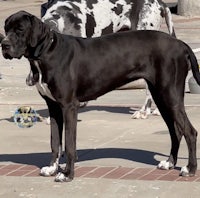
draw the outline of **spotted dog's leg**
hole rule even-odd
[[[49,176],[56,175],[58,171],[59,165],[59,160],[62,154],[62,140],[63,122],[63,116],[62,111],[58,103],[55,102],[48,98],[44,97],[48,106],[50,116],[51,124],[51,143],[52,155],[52,159],[50,165],[48,166],[43,167],[40,172],[40,175],[45,176]]]
[[[166,6],[164,6],[163,10],[165,19],[168,29],[170,35],[174,37],[176,37],[175,30],[174,32],[174,27],[172,19],[172,15],[170,9]]]
[[[139,111],[135,111],[131,117],[133,119],[144,119],[149,118],[147,117],[151,114],[151,110],[152,102],[153,100],[150,92],[149,91],[147,84],[146,85],[146,99],[144,104],[140,110]],[[154,115],[160,115],[160,113],[157,107],[152,113]]]
[[[145,102],[141,109],[139,111],[135,111],[132,115],[131,118],[134,119],[146,119],[148,118],[148,114],[149,116],[151,113],[151,105],[152,101],[151,100],[151,96],[149,95],[147,95]]]
[[[173,27],[172,16],[170,10],[166,5],[165,3],[159,3],[157,0],[153,1],[145,0],[140,12],[137,26],[137,30],[159,30],[161,26],[164,17],[169,31],[169,34],[175,37],[174,26]],[[148,89],[148,86],[146,86],[146,99],[144,104],[140,110],[135,112],[131,117],[131,118],[136,119],[141,119],[139,118],[146,119],[151,113],[151,105],[153,100],[151,94]],[[161,115],[157,107],[156,109],[152,111],[152,115]]]

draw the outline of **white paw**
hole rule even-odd
[[[146,112],[144,111],[135,111],[135,113],[130,117],[133,119],[147,119],[147,117],[148,117]]]
[[[64,173],[59,172],[56,176],[55,178],[55,182],[69,182],[73,180],[71,179],[63,174]]]
[[[168,170],[174,168],[174,165],[170,162],[166,161],[162,161],[158,164],[157,168],[163,170]]]
[[[58,164],[56,163],[55,162],[53,166],[48,166],[41,168],[40,173],[40,175],[45,176],[52,176],[56,174],[58,169]]]
[[[185,167],[182,167],[180,172],[180,176],[189,176],[189,171],[187,167],[188,166],[183,166]]]
[[[81,102],[79,105],[80,109],[81,108],[85,107],[88,103],[89,102]]]
[[[50,118],[49,116],[46,120],[46,124],[50,125]]]
[[[152,115],[155,115],[160,116],[161,115],[157,107],[152,113]]]

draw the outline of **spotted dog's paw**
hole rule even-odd
[[[50,118],[49,116],[46,120],[46,124],[49,125],[50,125],[51,121],[50,122]]]
[[[152,113],[152,115],[160,116],[161,115],[157,107]]]
[[[56,176],[55,178],[55,182],[68,182],[72,181],[72,179],[68,177],[63,173],[59,172]]]
[[[41,176],[53,176],[57,174],[58,169],[58,165],[56,164],[52,165],[54,166],[48,166],[41,168],[40,173]]]
[[[85,108],[83,107],[87,106],[88,102],[81,102],[79,105],[80,108]]]
[[[135,111],[134,114],[132,114],[131,118],[134,119],[147,119],[148,115],[146,111]]]
[[[174,167],[174,166],[171,162],[167,161],[162,161],[158,164],[157,168],[163,170],[167,170],[175,168]]]
[[[131,118],[134,119],[147,119],[149,115],[153,115],[160,116],[161,115],[157,107],[151,114],[150,108],[146,108],[148,109],[146,110],[135,111],[134,114],[132,114]]]

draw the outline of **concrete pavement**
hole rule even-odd
[[[169,135],[165,124],[161,117],[151,117],[146,120],[134,120],[130,119],[131,113],[143,104],[145,97],[145,90],[117,90],[109,93],[99,98],[95,101],[91,101],[87,107],[80,110],[78,118],[78,129],[77,146],[79,159],[76,165],[76,176],[73,182],[60,184],[53,182],[54,177],[46,178],[38,176],[38,172],[41,167],[48,164],[50,159],[50,153],[49,137],[50,139],[49,126],[44,122],[40,122],[28,129],[23,129],[16,126],[13,121],[12,116],[17,107],[24,105],[31,105],[42,117],[48,117],[48,112],[46,106],[34,87],[27,87],[25,83],[26,76],[29,71],[29,63],[24,58],[20,60],[5,60],[0,54],[0,72],[3,76],[0,80],[0,168],[0,197],[6,197],[13,198],[20,197],[39,198],[70,197],[77,198],[81,197],[88,198],[92,197],[121,198],[131,197],[138,198],[154,198],[159,197],[163,198],[168,197],[177,198],[181,197],[186,198],[190,197],[194,198],[199,197],[200,189],[199,176],[199,170],[196,177],[192,180],[180,181],[178,174],[180,167],[187,164],[187,157],[188,153],[185,141],[186,140],[182,139],[177,167],[178,170],[172,171],[157,172],[155,168],[158,162],[166,159],[169,153],[170,145]],[[200,48],[200,17],[189,18],[173,15],[177,37],[185,41],[193,48]],[[39,16],[39,6],[43,1],[17,0],[15,1],[0,1],[0,29],[3,33],[3,24],[6,17],[14,12],[23,9]],[[199,122],[200,118],[200,94],[191,94],[187,92],[185,98],[186,110],[189,118],[196,129],[200,132],[200,126]],[[200,149],[197,150],[198,162],[198,171],[200,168]],[[166,32],[166,27],[163,23],[162,30]],[[200,60],[200,53],[196,53],[198,60]],[[199,135],[197,148],[200,147]],[[109,179],[108,174],[115,173]],[[115,170],[120,170],[121,176],[116,175],[120,173]]]

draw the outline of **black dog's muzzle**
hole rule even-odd
[[[11,44],[9,40],[5,38],[4,38],[1,43],[2,49],[4,51],[9,50],[11,48]]]
[[[9,53],[9,52],[11,49],[11,44],[9,40],[5,37],[2,41],[1,44],[2,49],[2,53],[4,57],[4,58],[8,59],[12,59],[13,58]]]
[[[5,37],[4,35],[0,33],[0,44]]]

